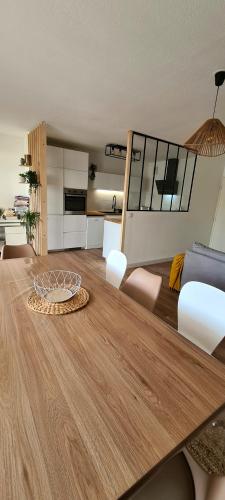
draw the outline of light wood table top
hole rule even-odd
[[[127,492],[138,481],[152,472],[162,462],[183,445],[190,436],[225,404],[225,367],[218,361],[209,356],[178,335],[175,331],[124,294],[111,286],[99,277],[87,260],[82,260],[82,252],[69,252],[31,259],[17,259],[0,262],[0,500],[95,500],[116,499]],[[84,309],[66,316],[48,316],[35,313],[27,309],[26,302],[32,282],[32,276],[49,269],[69,269],[82,274],[82,285],[90,291],[90,302]]]

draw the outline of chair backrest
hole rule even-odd
[[[204,283],[196,282],[191,281],[185,284],[180,293],[178,305],[178,331],[184,336],[209,354],[211,354],[222,340],[225,335],[225,292]]]
[[[126,281],[122,288],[123,293],[124,292],[136,301],[151,311],[154,309],[157,299],[159,295],[162,283],[162,277],[151,273],[146,270],[142,268],[136,268],[131,274]]]
[[[107,258],[106,265],[106,280],[114,286],[114,287],[119,288],[122,280],[126,271],[127,265],[127,259],[125,255],[121,252],[117,250],[111,250]]]
[[[1,258],[2,259],[22,258],[27,257],[32,257],[36,256],[35,250],[34,249],[32,245],[28,244],[23,244],[25,245],[5,245],[2,247]]]

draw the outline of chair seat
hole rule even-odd
[[[34,249],[32,245],[28,244],[23,244],[25,245],[4,245],[2,249],[1,255],[1,259],[26,258],[25,257],[33,258],[32,257],[36,256],[35,250]]]

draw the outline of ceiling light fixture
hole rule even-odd
[[[215,73],[215,84],[217,88],[214,106],[213,117],[209,119],[185,142],[185,147],[186,147],[198,155],[203,156],[215,157],[220,155],[225,154],[225,127],[222,122],[218,118],[214,118],[215,114],[218,95],[219,87],[222,86],[225,80],[225,71],[222,70]]]
[[[122,145],[110,143],[105,146],[105,156],[109,156],[114,158],[126,160],[127,148],[127,147]],[[132,161],[140,161],[141,157],[141,151],[133,148],[132,151]]]

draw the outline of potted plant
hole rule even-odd
[[[38,212],[33,212],[29,210],[27,210],[21,218],[21,222],[22,226],[25,226],[26,228],[27,243],[32,244],[32,242],[34,238],[34,232],[33,232],[37,225],[39,221],[40,217],[40,213]]]
[[[28,170],[27,172],[21,173],[19,175],[21,179],[21,182],[30,184],[29,185],[29,191],[31,195],[32,189],[36,190],[37,188],[40,184],[39,184],[37,172],[33,170]]]
[[[4,209],[2,208],[0,208],[0,217],[1,219],[4,213]]]

